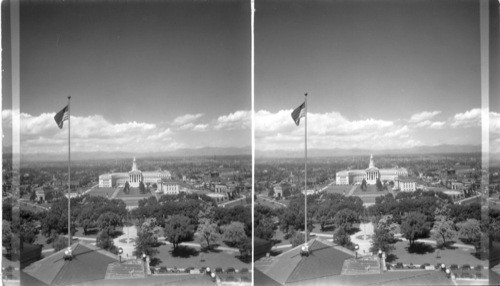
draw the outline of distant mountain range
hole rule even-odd
[[[211,147],[187,149],[179,149],[167,152],[150,152],[144,153],[122,152],[72,152],[71,157],[72,161],[103,159],[123,159],[135,157],[137,158],[154,157],[196,157],[219,156],[224,156],[251,155],[251,146],[236,148],[215,148]],[[63,161],[68,159],[67,153],[37,153],[35,154],[21,154],[21,161]],[[10,153],[11,155],[12,148],[4,148],[4,157]]]
[[[436,146],[420,146],[411,148],[399,149],[391,149],[375,150],[352,148],[354,149],[343,149],[339,148],[329,149],[308,149],[308,157],[324,157],[347,156],[353,156],[373,154],[378,155],[390,154],[394,155],[405,154],[429,154],[438,153],[442,154],[459,153],[472,153],[481,152],[481,145],[438,145]],[[275,150],[271,151],[264,151],[256,150],[256,158],[279,158],[300,157],[304,157],[304,150],[284,151]]]
[[[152,157],[196,157],[219,156],[224,156],[251,155],[251,146],[237,148],[219,148],[209,147],[193,149],[179,149],[167,152],[152,152],[144,153],[122,152],[71,152],[71,160],[113,159],[121,159],[135,157],[139,158]],[[394,155],[413,154],[429,154],[438,153],[442,154],[459,153],[474,153],[481,152],[481,145],[438,145],[436,146],[421,146],[403,149],[386,149],[380,150],[358,149],[342,149],[338,148],[330,149],[308,149],[308,157],[326,157],[366,155],[370,154],[379,155],[390,154]],[[304,156],[304,150],[283,151],[279,150],[266,151],[256,150],[256,158],[291,158]],[[67,153],[58,153],[54,154],[46,153],[39,153],[35,154],[21,154],[21,160],[26,161],[62,161],[67,160]],[[8,155],[12,149],[4,146],[4,156]]]

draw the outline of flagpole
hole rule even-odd
[[[304,181],[305,187],[305,244],[307,248],[308,237],[307,220],[307,115],[308,111],[307,98],[307,93],[305,93],[305,183]]]
[[[71,243],[71,236],[70,227],[71,225],[70,220],[71,222],[70,213],[70,200],[71,194],[70,190],[71,186],[70,175],[70,163],[71,161],[70,144],[70,102],[71,96],[68,96],[68,249],[70,249]]]

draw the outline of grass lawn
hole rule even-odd
[[[88,193],[88,194],[92,196],[100,196],[107,197],[111,198],[111,197],[115,190],[115,188],[96,188],[92,190]]]
[[[116,198],[125,197],[131,197],[146,198],[152,196],[151,192],[147,192],[143,194],[142,194],[138,188],[132,188],[131,186],[129,194],[124,193],[122,188],[117,194]]]
[[[327,193],[335,193],[347,195],[351,189],[353,187],[350,185],[331,185],[324,191]]]
[[[312,231],[314,233],[329,234],[333,234],[333,228],[326,228],[326,230],[325,231],[321,231],[320,224],[313,224],[314,227]]]
[[[428,263],[432,265],[439,263],[443,263],[448,266],[452,264],[462,265],[467,264],[474,266],[481,264],[486,267],[488,266],[488,260],[480,260],[474,256],[475,251],[470,249],[457,248],[453,249],[439,249],[440,254],[440,258],[437,258],[438,249],[434,245],[421,243],[411,254],[408,250],[409,243],[406,241],[400,241],[395,244],[396,249],[389,255],[387,261],[391,263],[395,263],[400,262],[404,264],[419,264]]]
[[[273,209],[283,208],[283,205],[278,204],[277,202],[271,201],[257,197],[257,198],[255,201],[255,205],[262,205],[270,208]]]
[[[251,263],[246,263],[237,258],[238,252],[233,253],[229,253],[221,251],[217,251],[201,252],[199,248],[187,246],[179,246],[177,251],[172,252],[173,248],[171,245],[163,245],[158,248],[159,252],[154,258],[158,259],[157,267],[164,266],[168,268],[175,268],[173,267],[182,268],[193,267],[198,268],[205,267],[209,267],[213,269],[217,267],[221,267],[225,269],[229,267],[233,267],[238,269],[251,267]]]
[[[364,194],[370,194],[385,195],[389,193],[389,191],[387,190],[379,191],[377,190],[375,185],[367,185],[367,187],[366,191],[362,191],[361,189],[361,185],[357,185],[355,191],[354,189],[353,195],[356,195],[361,197]]]
[[[241,199],[236,201],[233,201],[228,203],[223,206],[227,208],[228,208],[240,205],[243,206],[249,205],[246,203],[246,199]]]

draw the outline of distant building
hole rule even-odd
[[[226,185],[222,184],[215,184],[214,187],[214,191],[217,193],[223,193],[228,192],[228,187]]]
[[[283,187],[282,189],[281,185],[277,184],[278,185],[274,185],[273,188],[274,193],[274,197],[279,198],[283,197]]]
[[[396,189],[400,189],[400,191],[407,192],[412,192],[416,190],[416,185],[415,181],[405,178],[401,178],[403,179],[396,179],[394,182],[394,188]]]
[[[386,181],[394,181],[400,178],[408,177],[408,172],[406,168],[380,169],[374,166],[373,155],[371,155],[370,158],[369,168],[362,170],[345,170],[337,172],[336,177],[336,185],[345,185],[361,183],[365,178],[367,185],[375,185],[378,178],[381,182]]]
[[[166,182],[161,182],[159,186],[159,192],[161,192],[166,195],[175,195],[179,194],[180,190],[179,189],[179,184],[176,182],[172,181],[168,181]]]
[[[221,203],[227,201],[228,201],[228,197],[227,193],[207,193],[206,195],[211,198],[215,200],[216,203]]]
[[[46,200],[45,197],[45,190],[44,192],[43,188],[37,188],[35,191],[36,197],[36,201],[41,202],[45,201]]]
[[[127,181],[131,187],[139,187],[140,182],[153,184],[154,183],[159,184],[162,179],[171,179],[171,174],[167,171],[143,172],[138,169],[136,163],[135,156],[133,160],[132,170],[127,173],[116,173],[104,174],[99,176],[99,188],[108,188],[115,187],[119,185],[124,185]]]

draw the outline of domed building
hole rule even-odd
[[[154,183],[159,184],[162,179],[171,179],[171,175],[169,171],[163,171],[143,172],[138,169],[137,166],[135,157],[134,157],[131,171],[122,173],[112,173],[104,174],[99,176],[99,188],[106,188],[115,187],[120,185],[124,185],[127,181],[131,187],[139,187],[140,182],[153,184]]]
[[[408,172],[406,168],[380,169],[375,166],[373,158],[373,155],[370,155],[370,160],[368,168],[363,170],[344,170],[336,173],[336,185],[347,185],[361,183],[365,178],[367,185],[375,185],[378,178],[382,181],[393,181],[393,182],[397,181],[401,178],[405,178],[408,177]]]

